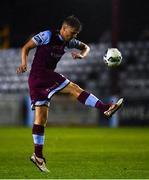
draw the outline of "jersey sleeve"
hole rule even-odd
[[[37,46],[47,44],[50,42],[51,36],[51,31],[47,30],[49,31],[45,31],[38,33],[40,34],[36,34],[36,35],[32,37],[32,39]]]
[[[80,49],[80,47],[81,41],[80,41],[76,39],[71,39],[73,40],[70,40],[67,47],[71,49],[72,48]]]

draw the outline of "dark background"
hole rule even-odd
[[[107,30],[111,32],[112,26],[112,0],[50,0],[7,0],[1,1],[0,8],[0,27],[1,29],[7,25],[9,26],[10,32],[10,47],[17,47],[22,46],[26,40],[32,35],[41,31],[45,30],[49,28],[59,28],[61,23],[66,16],[73,14],[77,16],[83,24],[84,28],[79,37],[83,41],[89,43],[98,43],[100,38],[103,34]],[[142,38],[142,32],[146,29],[148,29],[149,12],[149,1],[145,0],[119,0],[118,28],[119,34],[119,41],[136,41]]]

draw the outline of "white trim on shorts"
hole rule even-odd
[[[48,95],[49,100],[55,93],[62,89],[70,83],[70,82],[67,78],[66,80],[55,89],[53,89]]]
[[[45,106],[49,107],[50,106],[50,102],[48,100],[44,100],[42,101],[36,101],[35,104],[31,104],[31,109],[34,110],[35,110],[35,106]]]

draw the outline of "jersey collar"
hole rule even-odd
[[[60,34],[58,34],[58,35],[60,39],[60,40],[64,41],[64,40]]]

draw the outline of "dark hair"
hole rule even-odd
[[[80,32],[82,29],[82,25],[78,18],[73,15],[67,17],[66,18],[63,22],[63,25],[65,23],[70,26],[74,28],[78,31]]]

